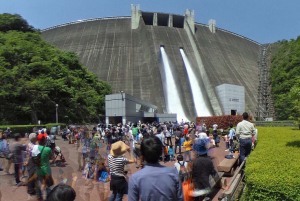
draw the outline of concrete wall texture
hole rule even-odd
[[[224,84],[217,86],[216,89],[219,99],[223,109],[223,114],[227,115],[231,115],[233,109],[237,114],[241,115],[245,110],[245,91],[243,86],[240,86],[228,84]]]
[[[174,67],[176,83],[178,83],[180,96],[183,101],[183,107],[188,117],[194,121],[196,117],[195,109],[188,80],[187,73],[179,49],[183,48],[193,68],[206,90],[204,96],[215,116],[223,114],[223,110],[216,92],[216,86],[227,84],[239,85],[245,87],[245,110],[249,111],[254,113],[257,105],[258,71],[257,63],[260,44],[231,32],[216,28],[216,32],[212,34],[207,25],[195,23],[193,30],[187,30],[184,16],[161,14],[154,15],[142,13],[136,16],[140,17],[139,24],[136,29],[132,29],[131,17],[103,18],[83,21],[56,26],[42,31],[42,37],[55,46],[63,50],[74,52],[79,56],[81,63],[101,79],[111,84],[113,93],[121,91],[158,106],[158,112],[165,112],[166,106],[163,88],[164,79],[161,73],[162,63],[160,51],[160,46],[164,46],[170,60]],[[156,20],[157,26],[151,24],[152,17]],[[166,16],[172,17],[166,20]],[[174,20],[171,24],[169,19]]]

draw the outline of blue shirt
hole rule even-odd
[[[233,139],[233,136],[235,136],[235,132],[234,128],[231,128],[229,132],[229,139]]]
[[[177,171],[175,168],[162,166],[158,163],[156,164],[146,164],[145,167],[131,176],[129,182],[128,196],[128,200],[133,201],[183,201],[182,185],[179,180],[179,176]]]

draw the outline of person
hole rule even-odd
[[[203,123],[201,130],[203,131],[207,131],[207,128],[205,123]]]
[[[172,145],[170,146],[174,145],[172,143],[171,137],[171,134],[166,125],[164,128],[164,132],[167,142],[166,144],[169,146]]]
[[[4,132],[7,138],[8,139],[12,137],[11,134],[12,136],[12,132],[10,128],[8,126],[7,128]]]
[[[132,134],[135,140],[138,141],[138,140],[137,137],[138,139],[139,128],[138,128],[136,123],[135,123],[132,128]]]
[[[187,135],[185,135],[185,140],[183,144],[183,146],[185,149],[184,156],[184,160],[188,162],[192,160],[191,155],[192,146],[193,142],[191,138]]]
[[[177,161],[174,165],[174,166],[178,172],[179,174],[179,178],[181,181],[182,183],[187,175],[181,174],[180,173],[180,172],[183,168],[183,166],[187,173],[188,171],[189,173],[189,163],[184,161],[183,158],[183,157],[180,153],[177,157]]]
[[[8,156],[9,150],[9,146],[7,140],[4,138],[6,138],[2,130],[0,130],[0,158],[6,158],[7,154]],[[0,171],[3,171],[3,166],[2,168],[1,160],[0,162]]]
[[[41,199],[45,200],[47,196],[47,195],[50,191],[50,187],[53,185],[53,181],[50,164],[50,160],[52,157],[52,152],[51,148],[45,146],[46,144],[47,136],[48,135],[43,132],[37,135],[37,137],[38,145],[34,145],[33,149],[32,150],[32,157],[34,157],[41,153],[41,161],[40,166],[36,165],[36,175],[38,183],[39,188],[37,188],[37,194],[39,199]],[[30,182],[31,178],[27,181]]]
[[[145,164],[144,168],[135,173],[130,177],[129,182],[128,200],[133,201],[155,201],[159,200],[170,201],[183,201],[183,197],[182,188],[178,173],[176,169],[171,167],[167,167],[160,164],[159,160],[163,150],[163,145],[159,138],[155,136],[150,136],[147,138],[145,138],[141,144],[141,154],[144,161],[145,159]]]
[[[91,139],[89,135],[89,132],[84,132],[84,133],[81,137],[78,143],[80,144],[78,150],[78,170],[81,171],[82,171],[85,166],[86,159],[87,159],[90,153],[90,149]],[[81,163],[82,160],[82,165]]]
[[[212,128],[213,126],[213,134],[216,146],[217,148],[219,146],[220,140],[219,136],[218,135],[218,131],[217,130],[218,126],[215,122],[215,124],[213,124]]]
[[[114,143],[111,146],[110,154],[108,156],[108,164],[111,177],[110,185],[110,189],[112,192],[112,194],[109,200],[110,201],[115,201],[113,200],[119,201],[123,199],[123,195],[128,193],[128,184],[126,180],[125,170],[124,169],[126,164],[132,163],[136,163],[131,154],[131,159],[128,159],[123,156],[127,151],[130,155],[130,147],[123,142],[122,141],[118,141]]]
[[[237,136],[233,136],[233,140],[232,145],[230,149],[230,152],[233,153],[237,151],[239,151],[239,143],[236,137]]]
[[[225,151],[229,151],[230,149],[229,150],[230,146],[229,136],[228,135],[224,135],[224,138],[223,136],[225,143],[226,147]]]
[[[83,173],[85,180],[84,189],[85,201],[90,201],[90,195],[95,186],[97,191],[99,193],[100,193],[99,186],[97,182],[99,177],[98,176],[99,165],[96,163],[95,159],[91,157],[86,159],[87,161],[83,171]]]
[[[28,177],[30,178],[34,176],[36,169],[36,167],[32,160],[32,153],[31,153],[33,148],[36,143],[37,140],[36,133],[31,133],[29,136],[29,143],[27,144],[26,153],[27,151],[25,164],[27,167]],[[34,180],[32,181],[27,183],[27,193],[31,196],[35,195],[36,193],[35,186],[35,182]]]
[[[191,170],[192,179],[194,186],[195,191],[191,195],[196,198],[194,199],[197,200],[202,201],[208,193],[210,193],[211,189],[209,177],[211,176],[213,177],[217,177],[218,175],[215,169],[212,161],[210,157],[208,157],[207,153],[209,145],[209,141],[208,138],[200,138],[195,141],[193,148],[195,152],[195,158],[192,163],[192,172]]]
[[[74,201],[76,197],[76,193],[74,189],[70,186],[65,184],[59,184],[52,189],[47,198],[47,201]]]
[[[188,133],[189,129],[189,125],[188,124],[184,124],[183,129],[183,133],[185,137]]]
[[[12,144],[10,148],[12,153],[12,158],[14,165],[14,174],[17,187],[23,184],[20,179],[20,170],[23,163],[24,162],[23,159],[22,151],[26,151],[26,146],[22,145],[19,140],[21,136],[20,135],[19,133],[15,133],[14,136],[15,142],[13,143]]]
[[[235,129],[233,128],[233,124],[232,123],[228,126],[230,126],[229,135],[228,133],[229,143],[229,149],[232,149],[233,143],[233,138],[235,135]]]
[[[244,112],[242,116],[243,116],[243,120],[237,124],[236,130],[236,134],[239,139],[239,145],[240,143],[239,149],[240,149],[239,161],[240,165],[244,160],[246,156],[247,157],[250,153],[252,149],[252,138],[255,134],[255,129],[253,123],[252,124],[249,120],[249,116],[247,112]]]
[[[157,131],[156,138],[157,136],[160,140],[163,146],[162,147],[162,161],[165,162],[166,162],[166,158],[165,149],[166,146],[165,141],[165,135],[164,135],[162,126],[158,126]]]
[[[172,145],[171,144],[168,148],[168,154],[170,158],[170,161],[175,161],[175,157],[174,150]]]
[[[181,154],[181,142],[182,134],[181,130],[179,126],[177,126],[176,129],[175,133],[174,131],[175,139],[175,149],[174,147],[175,151],[175,155],[177,152],[177,147],[179,148],[179,152],[177,153]]]
[[[213,134],[209,134],[209,148],[213,148],[217,145],[215,145],[215,141],[213,137]]]

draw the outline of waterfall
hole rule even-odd
[[[177,121],[180,122],[183,120],[186,121],[188,120],[183,109],[176,85],[179,83],[176,84],[172,72],[168,57],[165,51],[164,47],[160,47],[163,63],[164,68],[165,80],[163,80],[165,96],[166,100],[167,110],[168,113],[177,113]]]
[[[206,104],[205,99],[204,101],[202,90],[199,83],[197,78],[192,68],[188,59],[183,50],[183,49],[180,48],[180,52],[184,62],[187,72],[191,89],[194,103],[197,115],[198,116],[211,116],[211,113],[208,106]]]

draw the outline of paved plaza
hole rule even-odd
[[[56,184],[61,182],[65,182],[71,186],[73,181],[74,187],[76,191],[76,201],[106,201],[110,195],[109,183],[96,182],[92,182],[83,178],[82,173],[78,169],[78,153],[76,144],[69,144],[68,141],[63,141],[59,136],[56,141],[56,143],[61,149],[63,154],[66,159],[66,163],[60,167],[52,166],[52,174]],[[29,197],[26,191],[27,187],[25,186],[16,187],[13,172],[13,165],[12,163],[9,175],[2,171],[0,173],[0,201],[15,201],[36,200],[36,197]],[[216,166],[220,161],[223,160],[226,153],[225,151],[225,146],[222,140],[219,147],[211,149],[209,154],[213,157],[213,161]],[[128,171],[128,178],[132,174],[138,170],[134,164],[131,164],[126,167]],[[167,162],[161,164],[168,166],[173,166],[175,162]],[[105,156],[105,148],[104,145],[101,149],[101,153]],[[1,158],[2,165],[4,162],[4,168],[7,162],[6,159]],[[217,200],[217,194],[213,200]],[[125,195],[124,200],[126,201],[127,197]],[[23,177],[23,181],[27,180]]]

